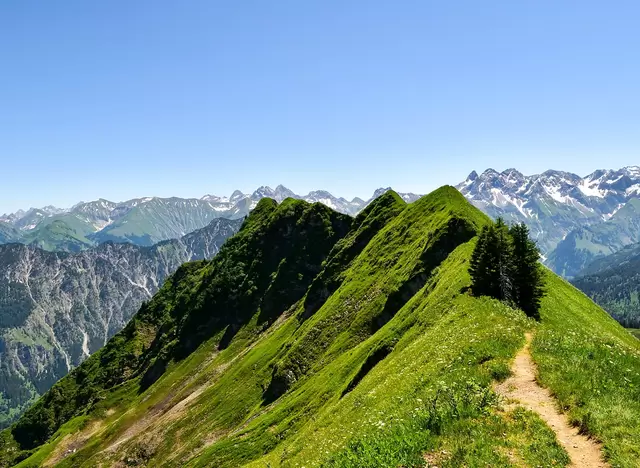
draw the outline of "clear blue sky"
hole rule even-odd
[[[6,0],[0,6],[0,212],[52,203],[61,206],[103,197],[116,201],[141,196],[200,196],[206,193],[229,194],[235,187],[248,192],[260,185],[284,184],[299,193],[324,187],[337,195],[366,197],[379,186],[424,193],[445,183],[456,184],[473,169],[516,167],[527,174],[554,168],[585,174],[597,168],[613,168],[640,163],[640,35],[638,2],[542,1],[406,1],[344,0],[166,1],[162,0],[56,1]]]

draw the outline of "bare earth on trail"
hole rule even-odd
[[[509,403],[506,408],[521,406],[538,414],[555,433],[557,438],[570,457],[572,467],[589,468],[606,468],[611,465],[603,461],[601,446],[595,441],[579,434],[578,429],[570,425],[566,416],[557,410],[556,403],[548,389],[541,387],[536,380],[536,367],[530,355],[531,334],[526,334],[526,344],[517,354],[511,369],[513,375],[505,381],[495,387],[496,392],[505,398]]]

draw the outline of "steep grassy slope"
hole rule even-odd
[[[212,262],[186,264],[109,344],[55,386],[11,430],[1,433],[5,462],[24,460],[19,466],[47,465],[72,466],[176,466],[335,467],[424,466],[426,459],[440,466],[565,466],[569,460],[549,428],[534,414],[522,410],[501,412],[490,384],[509,375],[509,361],[524,342],[524,331],[537,326],[522,313],[491,299],[469,296],[468,263],[478,230],[488,219],[451,187],[444,187],[408,206],[392,191],[379,198],[355,219],[346,218],[320,205],[288,200],[279,205],[264,199]],[[550,277],[556,295],[545,301],[541,332],[553,333],[562,328],[562,313],[580,317],[583,297],[567,284]],[[593,305],[585,311],[585,322],[617,345],[626,332]],[[613,440],[606,442],[611,455],[632,453],[640,444],[622,446]],[[554,375],[554,350],[543,356],[549,381]],[[591,376],[576,369],[574,383],[587,385]],[[640,370],[640,362],[628,361],[633,372]],[[594,427],[592,433],[605,439],[606,433]],[[613,401],[610,397],[599,404],[605,409]],[[630,397],[615,388],[610,395]],[[562,349],[570,359],[574,351]]]
[[[540,379],[544,386],[548,386],[556,396],[561,406],[567,410],[570,417],[585,433],[593,435],[604,443],[604,449],[613,466],[636,467],[640,456],[640,342],[614,321],[588,298],[554,275],[548,274],[548,296],[544,299],[541,322],[533,344],[533,355],[539,365]]]

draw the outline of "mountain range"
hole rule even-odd
[[[46,392],[17,422],[0,434],[0,466],[105,467],[109,466],[338,468],[420,466],[569,466],[569,450],[536,412],[500,400],[493,389],[510,375],[514,357],[531,359],[532,372],[554,400],[546,409],[560,408],[580,432],[599,442],[610,466],[637,467],[640,423],[640,343],[582,293],[545,268],[545,291],[538,322],[504,302],[470,294],[469,266],[479,232],[491,221],[452,187],[443,187],[409,205],[389,190],[352,218],[322,205],[296,200],[261,199],[237,232],[212,260],[184,264],[115,336]]]
[[[250,195],[236,191],[229,198],[207,195],[200,200],[173,198],[141,198],[118,204],[103,200],[78,204],[68,210],[48,207],[4,215],[0,224],[0,252],[0,267],[4,273],[0,285],[0,427],[9,423],[55,382],[101,346],[124,326],[143,301],[156,292],[166,278],[184,262],[213,257],[226,239],[238,230],[242,219],[265,197],[302,199],[281,185],[274,190],[263,186]],[[312,192],[303,198],[349,213],[356,212],[390,189],[377,189],[369,202],[357,198],[349,202],[323,191]],[[413,194],[401,194],[405,200],[412,201],[418,197]],[[197,228],[212,218],[209,226]],[[184,231],[189,233],[177,239]]]
[[[367,202],[357,197],[350,201],[335,197],[327,191],[314,191],[301,197],[280,184],[276,189],[265,186],[259,188],[249,195],[236,190],[229,197],[209,195],[196,199],[145,197],[117,203],[102,199],[87,203],[79,203],[69,209],[61,209],[50,206],[39,209],[34,208],[0,216],[0,243],[18,242],[52,251],[78,252],[107,241],[132,243],[143,246],[150,246],[163,240],[179,238],[190,232],[205,226],[215,218],[240,219],[247,215],[262,198],[269,197],[281,202],[286,198],[301,199],[311,203],[319,202],[341,213],[355,215],[374,199],[389,188],[377,190]],[[400,194],[408,202],[416,200],[418,196],[412,193]]]
[[[262,186],[251,194],[236,191],[229,197],[206,195],[202,199],[158,198],[148,197],[117,203],[101,200],[78,204],[66,210],[50,206],[0,216],[0,245],[0,265],[5,273],[0,281],[0,386],[4,391],[0,400],[0,426],[12,421],[56,381],[98,349],[124,326],[135,311],[161,287],[164,280],[184,262],[213,257],[224,241],[239,229],[241,221],[265,198],[281,203],[288,198],[324,205],[339,213],[355,216],[391,189],[377,189],[369,200],[337,198],[325,191],[315,191],[301,197],[281,185],[274,189]],[[626,326],[637,326],[640,315],[634,283],[637,272],[632,249],[624,247],[640,241],[640,168],[629,167],[615,171],[597,171],[584,178],[566,172],[548,171],[540,175],[524,176],[514,169],[498,172],[490,169],[479,175],[474,172],[457,187],[470,202],[492,217],[502,216],[508,221],[523,221],[530,227],[543,252],[545,264],[564,277],[581,276],[573,282]],[[411,193],[397,194],[405,202],[415,202],[420,196]]]
[[[146,247],[125,243],[106,242],[78,253],[49,252],[36,247],[19,244],[0,245],[0,373],[0,426],[6,425],[70,370],[104,345],[108,339],[121,330],[133,315],[162,285],[166,278],[185,262],[212,258],[227,238],[237,232],[242,221],[217,218],[205,227],[184,236],[180,239],[164,241],[151,247]]]
[[[584,177],[567,172],[549,170],[541,174],[525,176],[514,168],[499,172],[489,168],[480,175],[474,171],[456,187],[472,203],[493,218],[500,216],[509,222],[525,222],[537,241],[545,263],[556,272],[568,278],[576,276],[594,260],[612,253],[627,245],[640,241],[640,167],[631,166],[616,170],[598,170]],[[280,185],[274,189],[264,186],[249,194],[236,190],[229,196],[206,195],[200,199],[164,198],[148,197],[116,203],[101,199],[90,203],[80,203],[69,209],[61,209],[51,206],[0,216],[0,243],[19,242],[52,251],[78,252],[106,241],[125,242],[148,246],[167,239],[177,238],[205,226],[214,218],[239,219],[247,215],[261,199],[268,197],[280,202],[289,197],[310,202],[319,202],[341,213],[355,215],[389,188],[377,189],[369,200],[355,198],[350,201],[321,190],[301,196]],[[420,196],[412,193],[399,193],[405,202],[413,202]]]
[[[510,222],[523,222],[528,225],[542,252],[544,262],[556,272],[566,277],[574,277],[592,261],[615,251],[631,243],[640,242],[640,167],[632,166],[616,170],[598,170],[585,177],[570,173],[550,170],[538,175],[526,176],[514,169],[508,169],[502,172],[489,169],[478,175],[474,170],[457,188],[477,207],[494,218],[501,217]]]

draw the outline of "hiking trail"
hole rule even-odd
[[[571,462],[570,466],[578,468],[610,468],[609,464],[604,461],[600,444],[579,433],[579,429],[570,425],[567,416],[558,411],[556,403],[549,390],[539,385],[536,380],[536,366],[531,357],[530,348],[532,337],[531,333],[526,333],[526,345],[518,352],[511,368],[512,376],[500,384],[495,386],[495,391],[507,400],[506,409],[511,409],[520,406],[538,414],[555,433],[558,440],[570,457]]]

